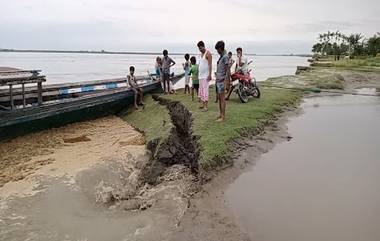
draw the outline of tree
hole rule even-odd
[[[377,33],[372,37],[368,39],[366,46],[367,53],[372,56],[376,56],[379,52],[380,54],[380,33]]]
[[[360,41],[365,37],[362,34],[358,33],[354,34],[351,34],[347,37],[347,41],[349,45],[349,49],[348,50],[350,57],[350,58],[354,58],[354,56],[357,56],[362,54],[363,46],[363,42]]]
[[[322,54],[322,50],[323,46],[321,43],[317,43],[315,44],[314,44],[312,48],[312,52],[316,54]]]
[[[379,32],[367,40],[361,33],[355,33],[348,36],[338,31],[334,32],[329,31],[326,33],[319,34],[317,43],[312,46],[312,52],[316,54],[320,54],[323,56],[334,55],[335,60],[340,60],[341,56],[347,54],[352,58],[363,55],[375,56],[380,53],[380,32]]]
[[[319,35],[319,39],[320,45],[314,45],[316,51],[320,46],[320,53],[323,55],[334,55],[335,59],[335,60],[339,60],[341,55],[345,54],[347,51],[348,47],[346,43],[346,36],[338,31],[334,32],[327,31],[329,32],[325,33]]]

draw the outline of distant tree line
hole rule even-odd
[[[339,60],[343,56],[348,56],[352,58],[363,56],[376,56],[380,51],[380,32],[369,38],[365,38],[361,33],[357,33],[346,35],[338,31],[334,32],[329,31],[326,33],[320,34],[318,38],[318,43],[314,44],[312,48],[312,52],[323,56],[332,55],[334,56],[335,60]]]

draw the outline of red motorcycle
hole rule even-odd
[[[231,74],[231,88],[228,95],[226,99],[228,100],[230,96],[234,89],[235,89],[235,91],[238,95],[242,103],[247,103],[250,97],[259,98],[261,94],[256,82],[256,79],[250,75],[251,70],[246,74],[242,73],[241,71],[237,72]]]

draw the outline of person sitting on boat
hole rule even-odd
[[[134,93],[134,105],[136,110],[137,110],[139,105],[144,105],[143,100],[143,90],[137,83],[135,75],[134,77],[135,68],[134,66],[130,66],[130,74],[126,77],[128,78],[128,82],[130,86]]]

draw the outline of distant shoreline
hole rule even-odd
[[[65,53],[86,54],[115,54],[136,55],[160,55],[163,53],[157,52],[140,52],[120,51],[107,51],[103,50],[99,51],[88,51],[82,50],[84,51],[68,50],[31,50],[11,49],[0,49],[0,52],[21,53]],[[305,57],[310,57],[313,55],[309,54],[247,54],[245,55],[254,56],[286,56]],[[169,53],[172,55],[182,55],[186,53],[184,53]],[[194,55],[194,52],[190,54]]]

